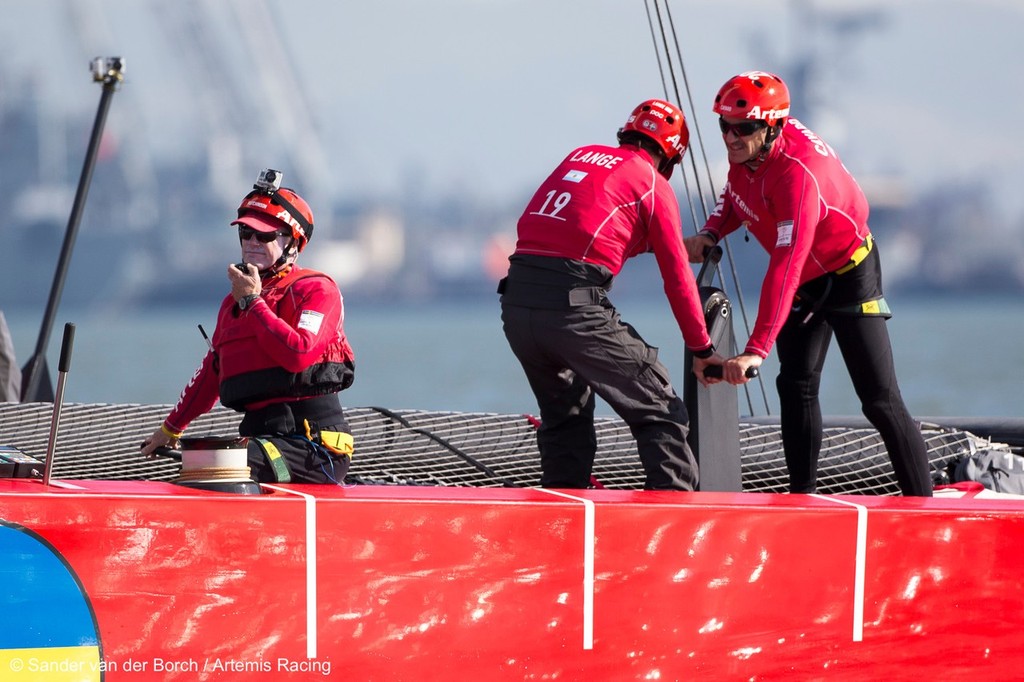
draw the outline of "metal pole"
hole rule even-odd
[[[44,470],[43,485],[49,485],[54,463],[54,458],[60,415],[62,407],[66,375],[70,368],[70,361],[74,337],[75,325],[70,323],[65,323],[64,333],[58,367],[58,379],[56,396],[53,405],[50,433]]]
[[[112,96],[124,76],[124,61],[121,57],[95,58],[91,63],[94,81],[102,83],[102,92],[75,198],[73,204],[51,290],[34,353],[23,368],[22,393],[21,398],[23,402],[52,401],[53,393],[46,361],[46,351],[62,293],[78,228],[88,192],[104,125]]]

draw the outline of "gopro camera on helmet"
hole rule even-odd
[[[254,185],[254,189],[261,191],[269,195],[273,194],[280,189],[282,176],[281,171],[268,168],[261,171],[257,180]]]

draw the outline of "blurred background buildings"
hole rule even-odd
[[[0,0],[5,18],[0,34],[0,177],[6,198],[0,226],[9,281],[0,308],[42,305],[48,294],[100,93],[87,68],[95,56],[122,56],[127,78],[113,99],[64,297],[67,304],[116,308],[218,301],[224,293],[224,267],[237,256],[237,240],[228,223],[261,167],[275,167],[313,205],[317,232],[302,264],[333,274],[346,295],[376,300],[492,297],[514,243],[516,218],[535,186],[563,155],[579,144],[612,140],[635,102],[664,94],[644,4],[605,0],[563,2],[482,0],[371,3],[284,0]],[[767,8],[759,2],[670,1],[695,105],[682,101],[696,139],[693,149],[710,206],[725,177],[724,155],[709,103],[720,83],[735,73],[757,67],[782,74],[794,96],[793,113],[830,142],[864,186],[873,204],[872,227],[882,246],[888,290],[1024,292],[1024,149],[1011,125],[1024,100],[1018,72],[1024,4],[989,0],[941,0],[894,3],[794,0]],[[635,293],[661,289],[651,258],[616,286]],[[756,293],[760,247],[739,242],[733,250]],[[687,234],[694,230],[692,184],[677,186]]]

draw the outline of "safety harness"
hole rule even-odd
[[[354,452],[354,439],[352,435],[345,432],[321,430],[317,429],[315,423],[311,423],[308,419],[304,419],[303,423],[305,434],[301,435],[275,437],[286,440],[294,440],[308,443],[327,457],[347,457],[350,461]],[[258,444],[267,460],[271,466],[277,482],[286,483],[292,480],[290,471],[286,459],[272,438],[259,437],[251,439]]]
[[[860,246],[855,251],[852,255],[848,263],[835,271],[835,274],[840,275],[844,274],[852,270],[860,264],[870,253],[873,247],[873,236],[869,233]]]
[[[874,248],[873,236],[869,233],[862,243],[854,252],[847,263],[838,269],[825,275],[825,283],[823,291],[819,294],[813,295],[798,290],[794,300],[793,312],[801,312],[807,305],[807,311],[800,323],[802,326],[807,325],[814,316],[821,311],[832,290],[835,278],[850,272],[859,266],[869,255]],[[880,316],[891,317],[891,311],[884,297],[880,296],[852,304],[833,306],[829,306],[827,311],[849,315]]]

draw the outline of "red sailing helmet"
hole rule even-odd
[[[788,88],[780,77],[774,74],[760,71],[747,71],[731,78],[721,87],[714,101],[713,111],[721,116],[762,120],[770,126],[785,122],[789,118],[790,98]]]
[[[629,116],[625,124],[618,132],[621,140],[622,134],[630,131],[642,134],[655,141],[671,164],[678,163],[687,149],[689,138],[688,129],[683,112],[673,104],[659,99],[650,99],[638,105]]]
[[[251,191],[242,201],[238,209],[238,217],[231,225],[245,225],[260,232],[271,232],[283,229],[290,230],[298,251],[302,252],[312,235],[313,229],[313,217],[309,204],[291,189],[282,188],[270,194],[259,190]]]

